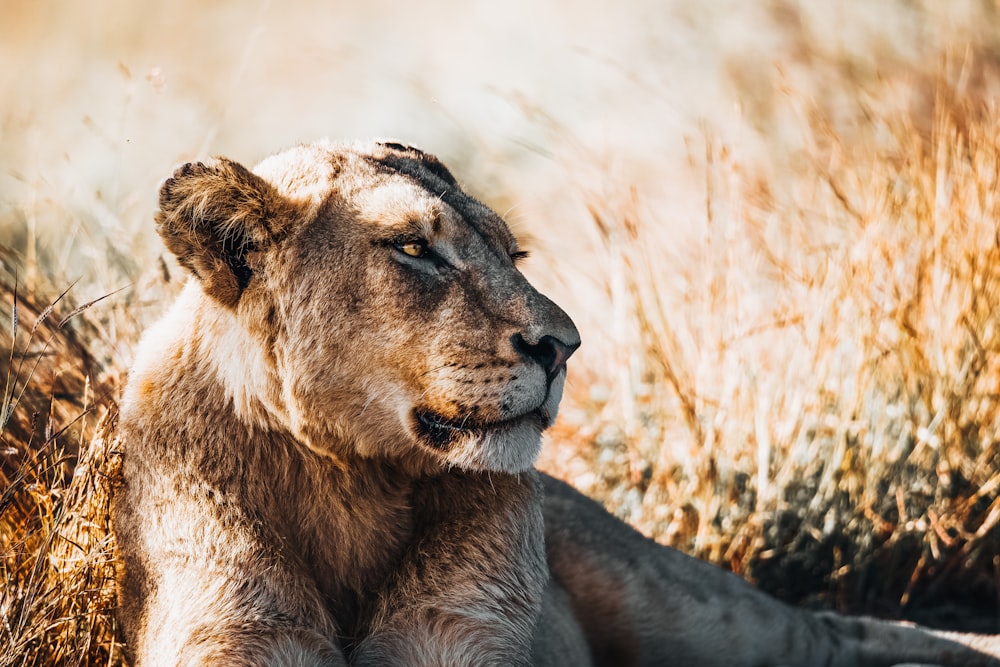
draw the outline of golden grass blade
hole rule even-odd
[[[130,285],[127,285],[85,303],[73,309],[73,310],[60,320],[58,326],[61,328],[68,322],[97,303],[130,287]]]

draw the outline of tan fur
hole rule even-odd
[[[322,142],[273,155],[251,171],[230,160],[182,166],[161,188],[157,226],[166,246],[194,276],[166,316],[144,335],[123,401],[119,432],[126,480],[114,503],[114,524],[123,563],[120,617],[131,652],[139,665],[839,665],[885,665],[904,660],[961,664],[997,664],[961,645],[974,641],[997,654],[994,638],[939,639],[920,629],[799,611],[766,597],[738,579],[646,540],[575,491],[533,470],[541,433],[555,417],[569,356],[580,340],[566,313],[532,288],[515,266],[517,243],[497,214],[464,193],[440,161],[415,149],[392,143],[343,146]]]

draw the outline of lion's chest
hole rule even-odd
[[[315,582],[338,626],[348,635],[364,620],[366,607],[377,599],[414,541],[415,527],[408,486],[386,478],[383,471],[353,470],[359,474],[330,473],[315,482],[312,507],[301,509],[298,518],[300,558],[309,575]]]

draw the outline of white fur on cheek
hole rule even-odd
[[[274,399],[279,395],[276,370],[267,364],[265,351],[257,340],[242,326],[233,312],[226,308],[216,307],[213,318],[205,318],[206,339],[213,341],[213,348],[209,357],[228,399],[232,401],[235,413],[243,422],[263,429],[271,429],[289,424],[288,410]]]
[[[192,332],[196,327],[200,303],[206,298],[196,280],[190,279],[176,300],[162,317],[144,332],[136,351],[136,356],[123,394],[121,408],[123,414],[141,410],[146,401],[142,395],[144,386],[149,385],[158,387],[166,385],[174,375],[176,369],[163,361],[163,350],[179,349],[183,354],[187,347],[183,342],[190,337]],[[185,363],[183,359],[177,359],[177,365]]]
[[[165,386],[176,371],[176,367],[163,363],[163,350],[178,349],[181,355],[175,362],[176,366],[194,366],[191,357],[207,361],[232,404],[234,412],[246,425],[267,429],[286,425],[288,421],[287,411],[281,403],[275,369],[268,366],[262,346],[241,324],[232,310],[213,301],[204,294],[197,280],[190,278],[181,294],[162,319],[145,332],[137,351],[136,358],[123,398],[123,409],[130,410],[144,402],[139,393],[144,385]]]

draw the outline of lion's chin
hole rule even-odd
[[[447,464],[468,470],[507,472],[521,472],[532,467],[540,451],[542,431],[550,425],[552,418],[549,412],[543,406],[519,417],[499,422],[489,423],[449,420],[428,411],[417,410],[413,412],[414,430],[420,443],[443,459]]]
[[[553,380],[541,405],[519,416],[496,422],[473,421],[468,419],[448,419],[430,410],[419,408],[411,409],[409,413],[411,433],[424,449],[449,466],[455,466],[466,470],[516,473],[531,469],[540,453],[542,432],[555,421],[565,381],[565,372],[561,372]]]

